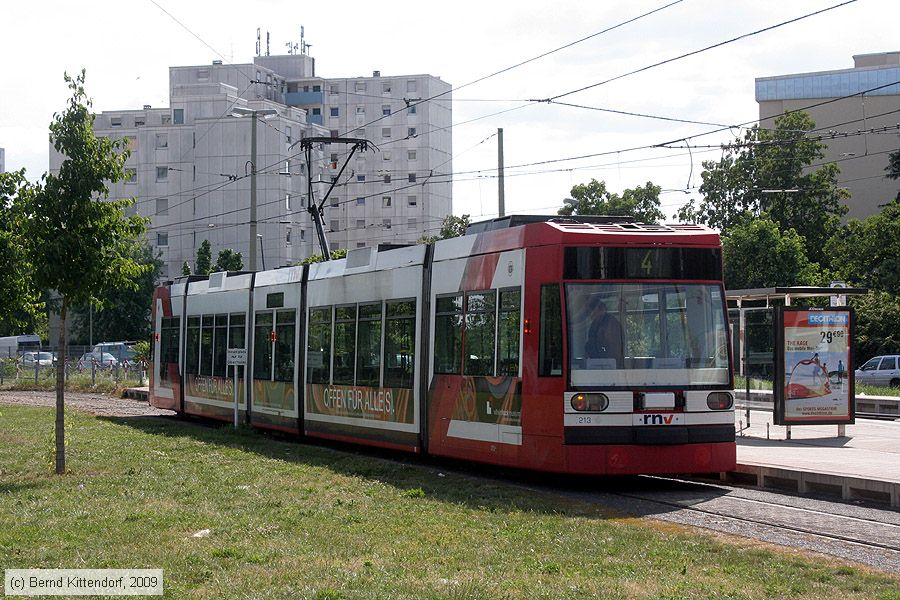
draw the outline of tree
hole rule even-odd
[[[576,215],[591,215],[632,216],[638,222],[655,224],[665,219],[665,215],[661,212],[659,196],[662,188],[648,181],[645,186],[639,186],[633,189],[625,189],[621,196],[607,190],[605,182],[592,179],[589,183],[576,185],[572,188],[570,194],[575,203],[568,203],[558,210],[558,214],[567,216]]]
[[[195,268],[194,273],[198,275],[208,275],[211,270],[211,243],[207,240],[203,240],[198,250],[197,249]]]
[[[322,254],[316,254],[308,257],[295,264],[299,266],[316,263],[325,261]],[[337,260],[346,257],[347,253],[347,249],[339,248],[330,252],[331,260]]]
[[[806,255],[803,238],[792,229],[782,233],[776,223],[767,219],[758,219],[747,223],[734,225],[730,228],[729,233],[722,237],[725,287],[730,290],[796,285],[813,285],[820,279],[818,265],[809,261]]]
[[[192,273],[190,265],[188,261],[184,261],[182,267],[182,275],[185,276],[191,275]]]
[[[436,242],[437,240],[463,236],[471,222],[470,215],[466,214],[458,217],[451,214],[444,217],[439,234],[432,236],[423,235],[416,242],[420,244],[427,244]]]
[[[229,248],[226,248],[219,252],[215,267],[215,271],[239,271],[243,269],[242,253],[236,252]]]
[[[151,307],[153,294],[162,266],[162,261],[155,257],[150,246],[145,243],[134,245],[130,250],[130,258],[146,268],[136,279],[137,288],[125,287],[109,289],[102,296],[103,301],[102,308],[92,310],[90,305],[79,307],[74,312],[73,337],[85,342],[89,340],[138,340],[149,339],[151,331]]]
[[[888,173],[885,177],[895,180],[900,179],[900,150],[897,150],[889,154],[889,161],[888,165],[885,169]],[[895,198],[896,200],[900,200],[900,189]]]
[[[842,203],[849,194],[836,184],[840,169],[833,163],[811,169],[811,165],[822,157],[825,144],[806,135],[816,126],[807,113],[799,111],[777,117],[774,130],[761,129],[758,125],[749,129],[743,138],[723,147],[724,155],[720,161],[705,161],[700,191],[704,198],[698,208],[692,201],[675,215],[682,221],[704,223],[726,234],[734,226],[745,223],[752,218],[765,217],[777,223],[781,233],[793,228],[805,239],[807,255],[811,261],[826,265],[824,248],[827,241],[840,227],[840,219],[849,209]]]
[[[895,295],[900,295],[900,199],[895,199],[883,208],[881,212],[861,220],[852,219],[841,231],[830,240],[826,250],[832,255],[832,263],[837,274],[842,278],[855,284],[885,291]]]
[[[865,295],[851,297],[850,302],[856,312],[856,325],[854,351],[858,364],[871,357],[882,354],[900,354],[900,296],[877,290]]]
[[[123,180],[127,151],[120,152],[120,142],[96,137],[93,132],[94,115],[90,111],[91,102],[84,90],[85,73],[83,69],[75,78],[64,76],[72,95],[65,110],[54,115],[50,128],[50,140],[55,150],[64,157],[58,174],[46,174],[25,203],[22,230],[27,252],[33,263],[32,276],[39,289],[55,290],[59,298],[60,327],[58,341],[59,355],[56,384],[56,473],[65,472],[64,407],[66,320],[70,307],[91,303],[103,307],[103,295],[111,289],[137,287],[136,279],[147,269],[132,258],[131,251],[135,239],[145,231],[146,220],[136,216],[127,217],[124,211],[135,199],[107,201],[109,193],[107,183]]]
[[[4,265],[0,270],[0,336],[33,333],[44,307],[42,295],[34,285],[30,273],[30,257],[27,252],[21,235],[24,217],[23,206],[34,189],[25,179],[24,169],[16,172],[0,173],[0,265]]]

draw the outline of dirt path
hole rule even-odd
[[[131,416],[174,415],[173,411],[159,409],[149,406],[147,402],[139,400],[119,398],[102,394],[66,392],[65,397],[66,406],[101,416]],[[55,406],[56,399],[55,392],[37,391],[0,391],[0,405],[38,406],[51,407]]]

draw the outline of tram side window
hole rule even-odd
[[[214,315],[203,315],[200,338],[200,374],[208,376],[212,374],[213,345]]]
[[[378,387],[380,382],[381,348],[381,330],[382,306],[380,302],[373,304],[361,304],[358,308],[359,321],[358,328],[358,337],[356,346],[357,352],[357,364],[356,385]]]
[[[356,340],[356,305],[350,306],[335,307],[334,357],[333,376],[335,384],[354,385],[354,375]]]
[[[465,361],[464,366],[464,374],[474,376],[488,376],[493,375],[494,368],[495,316],[496,300],[494,291],[466,293],[465,337],[464,352]]]
[[[331,349],[331,307],[319,307],[310,310],[310,318],[307,353],[307,383],[324,384],[330,383],[331,375],[331,365],[330,361]]]
[[[294,378],[295,322],[296,310],[277,310],[276,315],[276,335],[274,361],[274,380],[291,382]]]
[[[213,345],[213,376],[226,377],[228,320],[228,314],[215,315],[215,321]]]
[[[265,311],[256,313],[254,332],[253,361],[253,378],[257,380],[269,380],[271,377],[272,359],[272,348],[271,333],[273,330],[273,315],[271,311]]]
[[[563,356],[561,303],[560,298],[560,289],[558,284],[541,285],[540,302],[539,355],[539,376],[557,376],[562,375]]]
[[[436,311],[434,341],[435,347],[434,369],[436,373],[451,374],[459,374],[462,343],[462,328],[463,322],[462,295],[453,296],[441,297],[436,298]]]
[[[195,375],[199,373],[201,316],[192,316],[188,317],[187,326],[186,357],[186,373]]]
[[[391,302],[386,303],[385,342],[385,356],[384,387],[401,388],[412,388],[413,383],[415,348],[415,317],[416,305],[414,300],[409,301]]]
[[[160,339],[160,356],[159,373],[160,381],[170,381],[168,364],[177,364],[179,353],[179,337],[180,317],[163,317],[161,322]]]
[[[228,344],[228,348],[233,348],[237,349],[246,347],[245,331],[246,315],[242,313],[230,314]],[[238,367],[238,378],[244,378],[244,367],[239,365]]]
[[[497,376],[518,376],[519,364],[519,349],[521,302],[521,293],[519,289],[500,291],[498,330],[498,345]]]

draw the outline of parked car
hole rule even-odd
[[[120,363],[127,361],[132,363],[136,354],[133,348],[135,342],[127,341],[119,342],[102,342],[96,345],[92,348],[91,353],[97,353],[101,352],[111,354]]]
[[[56,362],[56,358],[54,354],[50,352],[25,352],[22,356],[22,365],[25,367],[34,367],[36,363],[40,367],[51,366]]]
[[[93,351],[83,354],[79,360],[79,366],[84,367],[90,367],[93,362],[98,366],[107,367],[114,367],[119,365],[119,361],[111,354],[107,352],[100,352]]]
[[[900,355],[886,355],[884,356],[877,356],[864,363],[860,368],[855,371],[855,376],[856,382],[866,384],[878,386],[900,387]]]

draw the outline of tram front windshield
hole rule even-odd
[[[567,283],[566,290],[570,378],[573,386],[621,387],[626,388],[661,387],[720,386],[730,384],[729,355],[722,288],[718,285],[667,283]]]

